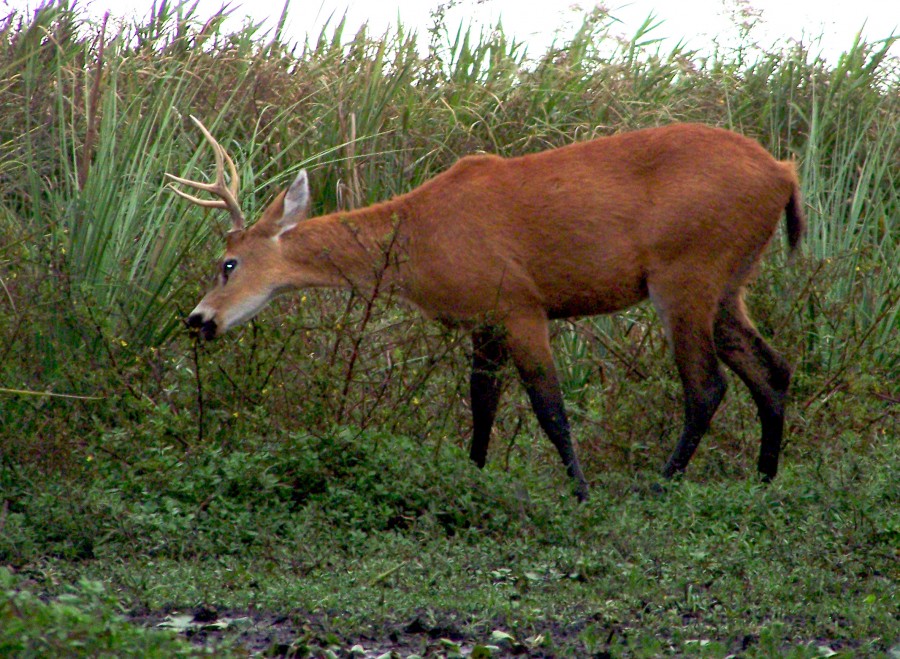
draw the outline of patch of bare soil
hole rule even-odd
[[[235,646],[253,655],[269,657],[323,657],[330,650],[332,656],[365,659],[417,655],[426,659],[452,656],[501,658],[512,657],[538,658],[563,656],[578,656],[609,657],[603,652],[588,656],[578,636],[583,630],[582,625],[566,627],[552,625],[545,632],[520,640],[501,632],[492,632],[489,625],[482,626],[483,632],[474,637],[470,626],[463,621],[450,618],[435,620],[433,615],[424,613],[410,620],[384,624],[380,629],[353,636],[340,634],[340,615],[311,614],[297,611],[286,614],[252,611],[216,611],[207,607],[200,607],[191,611],[167,611],[132,614],[131,622],[149,627],[168,628],[185,635],[198,645],[214,648],[227,644]]]

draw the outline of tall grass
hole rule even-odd
[[[91,22],[76,5],[59,2],[27,15],[12,12],[0,26],[0,315],[0,389],[108,396],[114,405],[77,408],[83,423],[121,424],[122,395],[166,410],[167,432],[188,438],[199,398],[220,425],[235,413],[262,413],[274,425],[285,409],[309,421],[340,412],[344,421],[387,423],[395,429],[432,428],[435,441],[456,434],[467,422],[438,401],[464,397],[464,380],[445,377],[439,361],[461,367],[466,357],[456,335],[379,307],[378,319],[358,329],[368,301],[331,293],[284,301],[234,343],[216,348],[215,359],[190,350],[178,329],[179,318],[194,304],[220,246],[220,218],[181,202],[164,190],[163,172],[207,177],[212,159],[186,118],[197,114],[239,162],[245,210],[252,216],[301,165],[311,168],[316,210],[354,207],[408,190],[467,153],[483,151],[514,155],[632,128],[689,120],[724,125],[756,138],[779,157],[798,159],[811,229],[801,259],[786,269],[780,248],[772,250],[750,297],[758,321],[808,377],[797,393],[808,403],[839,390],[854,373],[875,377],[875,393],[892,398],[887,382],[898,373],[900,162],[900,72],[893,39],[869,44],[858,39],[834,65],[793,44],[701,55],[678,44],[666,52],[655,38],[652,16],[629,39],[616,36],[611,17],[598,9],[570,39],[533,54],[500,27],[484,31],[445,25],[437,14],[426,45],[400,25],[384,34],[348,33],[340,20],[305,44],[285,44],[251,26],[228,32],[223,13],[200,17],[191,4],[163,5],[142,24]],[[597,391],[617,392],[626,380],[650,381],[668,360],[651,311],[642,306],[619,316],[560,326],[558,344],[566,389],[576,413],[597,407]],[[71,405],[2,393],[4,428],[42,428],[45,406]],[[347,400],[334,404],[335,381]],[[298,389],[309,393],[296,409]]]

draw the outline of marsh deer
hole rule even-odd
[[[391,289],[433,319],[471,329],[473,346],[470,387],[473,427],[470,457],[480,467],[484,465],[501,387],[499,369],[510,358],[516,367],[540,424],[558,451],[580,499],[586,499],[588,487],[573,446],[550,345],[549,320],[617,312],[649,297],[662,320],[684,390],[684,428],[663,473],[667,478],[684,471],[726,390],[720,359],[750,388],[762,425],[758,470],[765,480],[776,476],[791,369],[785,359],[765,342],[749,319],[742,298],[744,287],[785,213],[787,241],[793,252],[806,228],[794,164],[776,160],[756,142],[727,130],[692,123],[640,130],[511,158],[471,155],[408,193],[365,208],[307,219],[310,194],[305,170],[264,211],[256,223],[247,228],[238,201],[239,178],[233,161],[198,120],[194,120],[216,152],[216,182],[200,183],[176,177],[172,181],[211,193],[217,199],[201,199],[176,190],[193,202],[230,211],[233,224],[219,268],[218,281],[188,317],[187,324],[209,340],[256,315],[275,294],[310,287]],[[230,171],[230,185],[225,183],[225,162]]]

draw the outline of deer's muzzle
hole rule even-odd
[[[193,332],[199,333],[204,340],[211,340],[217,337],[217,326],[214,319],[206,319],[203,313],[194,312],[187,317],[186,322],[189,329]]]

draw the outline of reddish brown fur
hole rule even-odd
[[[794,165],[773,159],[759,144],[732,132],[699,125],[684,124],[632,132],[510,159],[484,155],[467,157],[413,191],[372,207],[300,221],[276,239],[287,220],[283,193],[252,228],[230,237],[226,257],[241,261],[230,281],[211,291],[192,316],[195,326],[211,322],[213,335],[236,323],[216,320],[248,296],[258,302],[282,290],[313,286],[366,287],[388,285],[431,317],[474,328],[472,394],[475,425],[471,457],[483,465],[499,389],[496,370],[508,356],[516,363],[541,424],[557,447],[582,499],[588,490],[572,447],[549,344],[547,319],[615,312],[651,297],[665,325],[685,389],[685,427],[665,474],[683,471],[725,390],[717,359],[734,369],[752,390],[764,425],[759,469],[767,479],[775,475],[789,370],[787,363],[764,342],[746,317],[741,292],[786,210],[789,245],[795,248],[805,228]]]

